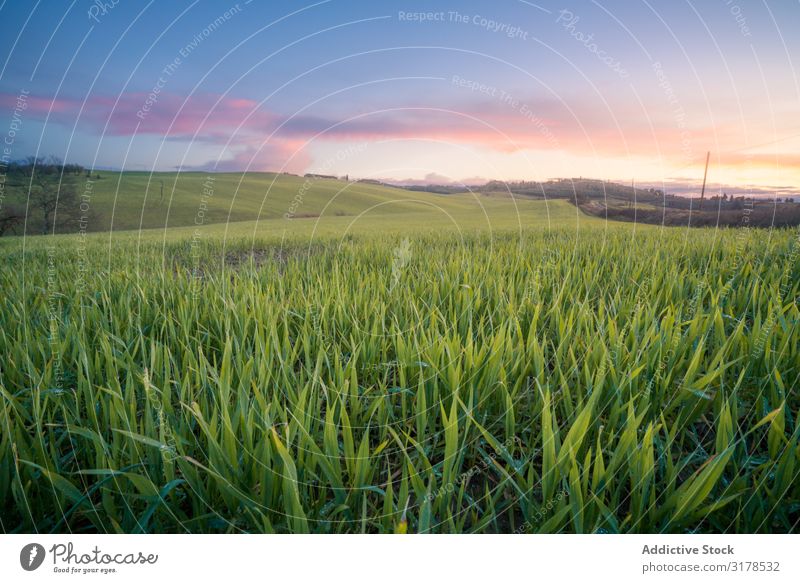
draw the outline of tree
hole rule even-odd
[[[30,207],[38,211],[41,219],[41,233],[46,234],[49,229],[53,231],[76,223],[81,215],[80,202],[77,189],[76,178],[83,171],[76,165],[66,166],[56,158],[52,157],[43,162],[34,158],[29,158],[23,172],[29,176],[28,199]]]
[[[16,206],[5,205],[0,212],[0,236],[2,236],[13,229],[24,220],[24,212]]]

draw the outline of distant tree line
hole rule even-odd
[[[66,163],[53,156],[42,158],[31,156],[22,160],[11,162],[0,169],[3,174],[4,190],[0,208],[0,236],[7,234],[18,234],[21,226],[25,222],[26,206],[28,210],[29,234],[63,231],[75,224],[89,213],[81,210],[81,203],[78,191],[78,178],[84,176],[91,179],[90,171],[78,164]]]

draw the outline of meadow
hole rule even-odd
[[[675,229],[610,223],[582,215],[565,202],[523,201],[410,193],[389,192],[373,206],[346,200],[339,216],[308,202],[322,217],[281,218],[297,185],[291,185],[260,221],[228,222],[222,205],[220,223],[138,231],[0,239],[0,352],[0,529],[4,532],[393,533],[796,532],[800,513],[800,357],[798,236],[795,230]]]
[[[500,209],[503,216],[514,217],[504,210],[514,206],[507,201],[496,201],[488,197],[469,194],[446,196],[414,192],[380,184],[271,173],[137,172],[94,171],[90,176],[66,176],[80,201],[86,203],[89,211],[84,230],[91,232],[118,232],[160,229],[164,231],[180,228],[248,222],[265,222],[271,229],[282,220],[281,231],[293,220],[322,217],[328,220],[338,217],[363,217],[372,220],[399,214],[419,214],[436,215],[459,214],[471,224],[469,217],[481,218],[487,210]],[[27,234],[40,234],[41,212],[27,203],[30,181],[28,176],[11,175],[7,180],[4,192],[4,205],[14,204],[27,211]],[[59,233],[75,233],[81,225],[75,220],[58,222],[55,231]],[[54,190],[59,187],[57,174],[48,186]],[[14,234],[22,234],[21,225]],[[341,223],[331,223],[338,229]]]

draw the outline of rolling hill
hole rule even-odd
[[[386,185],[272,173],[232,173],[170,172],[161,173],[101,171],[92,175],[91,180],[82,175],[77,181],[76,189],[82,201],[88,202],[88,218],[82,228],[86,233],[155,230],[163,233],[165,229],[190,236],[197,227],[209,231],[255,233],[335,231],[341,233],[351,230],[403,231],[411,226],[423,230],[520,227],[524,224],[575,221],[578,212],[563,201],[547,201],[493,196],[481,193],[443,194],[416,192]],[[23,178],[7,187],[9,201],[24,209],[28,195],[28,186]],[[29,204],[27,210],[27,234],[41,234],[41,214]],[[61,234],[77,233],[82,226],[73,220],[72,224],[59,224],[57,232]],[[10,234],[22,234],[21,226]]]

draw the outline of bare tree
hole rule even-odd
[[[54,230],[76,223],[81,214],[76,181],[77,173],[64,165],[61,161],[52,157],[43,162],[34,158],[29,158],[23,171],[30,177],[28,192],[29,205],[34,209],[38,210],[41,221],[41,233],[45,234],[50,230]]]
[[[0,213],[0,236],[4,235],[8,232],[13,230],[16,226],[22,222],[24,218],[24,211],[15,206],[8,205],[4,205]]]

